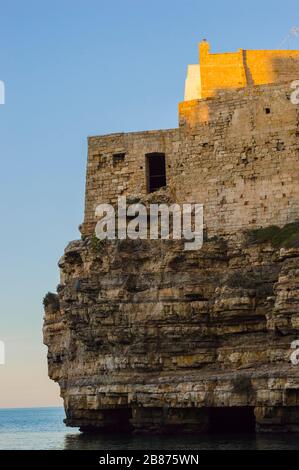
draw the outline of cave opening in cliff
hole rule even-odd
[[[162,187],[166,187],[166,174],[165,157],[165,153],[150,153],[146,155],[146,169],[147,185],[147,189],[148,193],[154,192]]]
[[[255,422],[254,407],[245,406],[243,407],[215,407],[209,409],[209,429],[211,433],[255,433]]]
[[[117,408],[115,409],[110,409],[102,410],[104,421],[103,421],[106,432],[131,432],[131,424],[132,412],[131,408]]]

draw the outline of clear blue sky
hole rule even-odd
[[[53,405],[60,403],[57,386],[48,380],[46,368],[46,349],[42,345],[42,297],[49,290],[54,290],[58,282],[57,262],[67,242],[80,236],[77,228],[83,217],[86,141],[88,135],[125,131],[175,127],[177,123],[177,104],[182,98],[187,63],[197,63],[197,43],[204,37],[210,41],[212,52],[236,50],[240,48],[257,49],[277,49],[291,27],[299,24],[298,1],[251,1],[147,0],[72,0],[47,1],[33,0],[0,0],[0,78],[6,84],[6,104],[0,107],[0,153],[1,157],[0,188],[1,225],[0,272],[1,300],[0,338],[6,342],[7,364],[0,367],[0,407]],[[291,47],[299,49],[299,38],[295,38]]]

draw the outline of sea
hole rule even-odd
[[[299,434],[248,435],[242,434],[175,436],[137,436],[124,434],[102,435],[84,435],[75,428],[68,428],[63,424],[64,414],[63,408],[50,407],[52,408],[34,408],[0,409],[0,450],[122,450],[152,450],[156,449],[165,450],[299,450]]]

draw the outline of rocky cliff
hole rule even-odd
[[[183,241],[167,241],[127,240],[102,242],[90,237],[69,243],[60,261],[61,281],[56,293],[45,296],[44,342],[48,347],[49,377],[59,383],[66,410],[66,424],[86,430],[133,430],[137,432],[157,432],[218,430],[223,426],[236,430],[243,426],[260,431],[299,431],[299,367],[290,362],[291,343],[299,338],[299,230],[295,223],[280,229],[274,227],[206,240],[201,251],[183,251]]]

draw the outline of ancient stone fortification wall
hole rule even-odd
[[[299,75],[299,51],[291,51],[287,50],[283,51],[251,50],[243,51],[244,57],[244,61],[245,71],[247,67],[248,69],[247,81],[249,85],[255,85],[284,82],[282,81],[297,79]]]
[[[182,140],[181,151],[183,170],[175,179],[174,185],[179,199],[183,197],[201,202],[205,205],[204,216],[208,231],[217,233],[230,232],[240,229],[264,226],[275,223],[282,224],[296,220],[299,215],[299,183],[297,171],[298,165],[298,108],[290,102],[289,84],[276,86],[269,85],[231,92],[222,93],[217,99],[187,103],[183,103],[180,109],[180,124],[186,129]],[[204,122],[197,122],[198,117]]]
[[[199,44],[199,57],[201,77],[201,98],[204,98],[214,96],[218,89],[237,88],[246,87],[247,83],[242,50],[232,53],[210,54],[209,51],[209,42],[204,41]]]
[[[95,207],[102,202],[115,202],[118,195],[145,195],[147,190],[145,155],[152,152],[164,152],[166,157],[167,184],[175,201],[204,203],[204,221],[209,235],[234,232],[235,230],[264,226],[275,223],[281,225],[299,219],[299,179],[298,166],[299,154],[298,107],[290,102],[290,83],[281,84],[250,87],[238,90],[221,92],[213,99],[188,101],[181,103],[179,109],[180,125],[178,129],[89,137],[85,218],[82,230],[83,234],[91,234],[95,224]]]
[[[299,74],[299,51],[295,50],[245,50],[241,49],[237,52],[219,53],[209,53],[210,46],[207,41],[202,41],[199,45],[199,66],[200,72],[197,70],[196,65],[189,66],[185,90],[185,96],[189,99],[200,99],[215,96],[219,90],[244,88],[248,86],[278,83],[288,80],[290,81],[298,78]]]
[[[171,167],[171,160],[174,149],[179,147],[179,129],[174,130],[154,131],[114,134],[103,136],[90,137],[88,143],[88,158],[86,184],[85,209],[85,217],[82,231],[85,235],[91,233],[95,224],[95,209],[98,204],[107,202],[112,203],[117,202],[117,196],[124,195],[144,195],[147,193],[146,176],[146,154],[156,152],[164,152],[167,160],[166,171],[167,180],[172,180]]]

